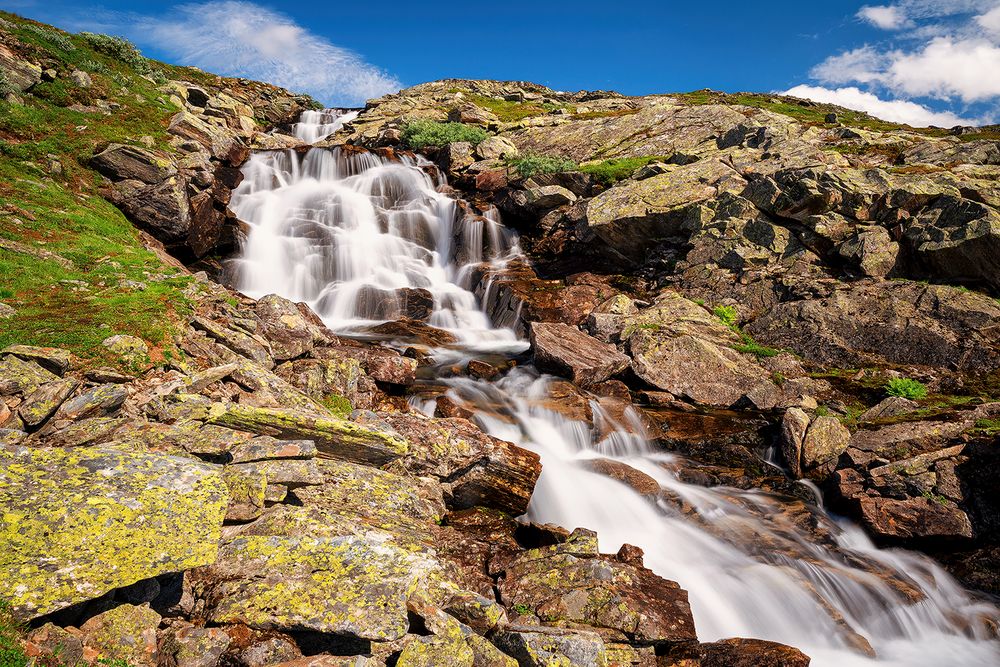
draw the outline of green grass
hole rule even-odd
[[[12,613],[9,605],[6,601],[0,600],[0,667],[27,667],[31,662],[22,649],[20,642],[20,638],[24,630],[23,626],[17,622]]]
[[[736,308],[732,306],[719,305],[714,307],[712,311],[721,321],[731,328],[737,325],[738,318],[738,312]]]
[[[537,102],[517,102],[477,94],[465,91],[459,91],[463,93],[464,99],[496,115],[501,122],[516,122],[529,118],[549,114],[562,108],[572,112],[572,106],[566,105]]]
[[[974,427],[973,432],[980,435],[986,435],[991,437],[1000,435],[1000,419],[992,419],[984,418],[976,421]]]
[[[404,143],[411,148],[418,149],[429,147],[442,147],[454,142],[468,142],[475,146],[488,138],[489,134],[481,128],[454,122],[439,122],[427,120],[410,120],[403,126],[402,137]]]
[[[652,162],[663,161],[670,158],[667,156],[644,156],[640,157],[607,159],[601,162],[581,165],[579,171],[590,174],[603,185],[608,186],[631,177],[638,169]]]
[[[780,350],[762,345],[757,342],[746,333],[740,332],[742,339],[741,343],[733,345],[733,349],[741,353],[755,356],[758,358],[767,358],[776,356],[782,352]]]
[[[149,343],[154,362],[172,351],[172,337],[191,308],[191,299],[184,294],[194,281],[169,267],[144,248],[133,225],[100,195],[101,178],[86,166],[92,155],[110,142],[133,143],[141,136],[151,136],[157,148],[168,149],[166,126],[176,109],[148,78],[135,69],[135,54],[128,63],[94,48],[88,39],[36,24],[7,13],[0,13],[29,54],[46,60],[60,73],[55,82],[37,85],[21,105],[0,101],[0,238],[8,247],[0,247],[0,275],[4,276],[1,299],[17,311],[0,326],[0,347],[15,343],[63,347],[86,360],[114,362],[99,343],[113,334],[132,334]],[[67,108],[68,103],[92,104],[102,98],[121,105],[112,115],[80,112]],[[67,76],[73,68],[91,72],[93,87],[77,88]],[[156,64],[177,78],[199,81],[203,72]],[[62,165],[62,174],[50,173],[48,166],[51,155]],[[130,290],[121,286],[127,281],[146,284],[146,289]]]
[[[921,382],[908,378],[892,378],[886,384],[884,388],[887,395],[901,397],[913,400],[917,400],[925,398],[928,392],[926,386]]]
[[[528,605],[521,603],[513,605],[512,610],[514,611],[519,615],[526,615],[533,614],[533,609]]]
[[[509,157],[505,161],[508,167],[515,169],[521,177],[526,178],[540,174],[568,172],[577,170],[577,164],[573,161],[562,157],[528,154],[523,154],[516,157]]]

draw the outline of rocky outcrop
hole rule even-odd
[[[534,323],[531,328],[531,344],[534,350],[536,364],[542,370],[566,376],[581,386],[598,384],[623,371],[629,364],[629,359],[613,346],[599,341],[571,326],[560,323]]]

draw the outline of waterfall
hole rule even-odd
[[[635,413],[618,420],[593,401],[594,424],[571,420],[546,406],[551,379],[528,368],[518,368],[493,383],[464,377],[447,380],[449,398],[474,410],[477,423],[490,434],[536,451],[544,466],[529,507],[530,520],[597,530],[603,552],[614,552],[625,542],[643,548],[647,567],[687,589],[701,641],[740,636],[767,639],[796,646],[812,657],[813,667],[895,667],[984,666],[1000,664],[1000,643],[991,638],[1000,610],[972,596],[930,558],[904,550],[878,550],[856,525],[829,516],[819,507],[757,491],[702,487],[682,482],[673,471],[684,461],[655,449]],[[437,190],[436,172],[420,157],[395,161],[364,152],[312,149],[303,156],[291,151],[256,153],[244,168],[245,180],[233,194],[232,208],[247,226],[247,239],[234,267],[239,288],[254,298],[271,292],[310,304],[335,331],[357,333],[374,324],[407,315],[454,333],[462,350],[521,351],[526,347],[510,329],[493,326],[472,293],[472,269],[483,262],[502,263],[518,254],[517,238],[503,228],[494,211],[479,215]],[[596,458],[614,459],[654,478],[663,491],[655,500],[641,495],[626,484],[592,471],[586,463]],[[432,415],[435,399],[414,395],[412,405]],[[805,516],[814,529],[805,531],[799,522]],[[874,659],[865,654],[868,644],[878,654]],[[427,313],[414,306],[423,299]]]
[[[356,118],[359,112],[355,111],[346,113],[336,109],[325,109],[320,111],[309,110],[304,112],[297,123],[293,127],[294,136],[308,144],[314,144],[340,130],[343,126]]]

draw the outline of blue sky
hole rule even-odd
[[[309,92],[328,104],[354,104],[404,86],[447,77],[533,80],[559,90],[614,89],[629,95],[711,88],[729,91],[783,91],[867,110],[880,116],[919,125],[1000,122],[1000,0],[899,0],[882,5],[857,2],[689,2],[618,0],[463,2],[383,0],[377,3],[318,3],[227,0],[196,2],[0,0],[0,7],[71,30],[90,30],[126,35],[152,57],[217,72],[263,79]]]

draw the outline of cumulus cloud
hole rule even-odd
[[[884,120],[902,123],[917,127],[937,126],[944,127],[977,124],[974,120],[963,118],[949,111],[935,111],[921,104],[906,100],[885,100],[872,93],[864,91],[856,87],[828,88],[818,86],[800,85],[788,90],[783,94],[841,106],[851,109],[865,112]]]
[[[829,57],[810,71],[810,75],[814,78],[825,83],[836,84],[852,82],[867,83],[881,81],[884,77],[885,60],[883,54],[873,47],[867,45],[862,47],[844,52],[838,55]]]
[[[857,17],[879,28],[886,30],[895,30],[903,27],[909,24],[909,21],[901,9],[897,6],[889,5],[890,6],[879,5],[875,6],[864,6],[858,11]]]
[[[307,92],[328,104],[350,105],[397,90],[402,86],[393,76],[366,62],[357,54],[305,29],[286,16],[250,2],[235,0],[223,0],[178,6],[164,16],[130,16],[120,29],[140,44],[152,45],[180,63],[194,65],[206,70],[230,76],[240,76],[266,81],[300,92]]]
[[[988,33],[1000,39],[1000,3],[995,8],[987,12],[976,17],[977,24]]]
[[[886,79],[890,88],[913,96],[926,96],[944,99],[956,96],[966,102],[984,101],[1000,95],[1000,47],[983,40],[954,40],[942,37],[934,39],[922,49],[913,53],[892,53]]]

